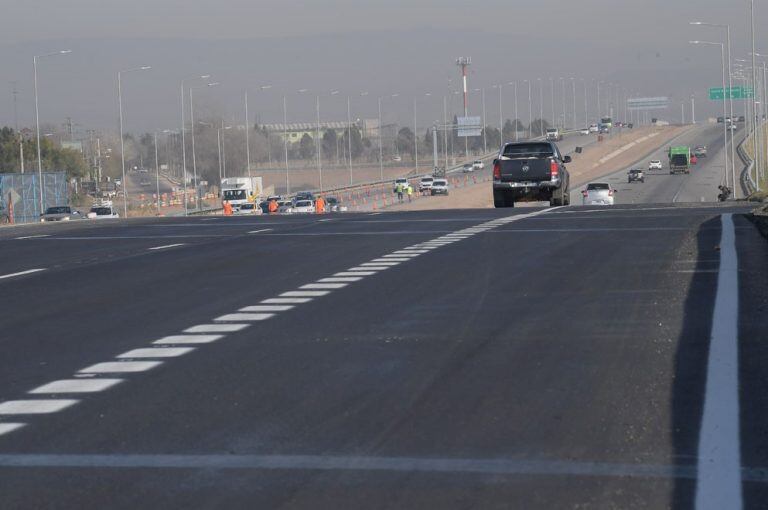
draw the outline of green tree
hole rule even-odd
[[[356,126],[351,129],[351,138],[352,150],[351,150],[353,159],[359,158],[362,154],[364,150],[364,143],[360,131]],[[346,130],[342,138],[345,147],[349,147],[350,134],[350,130]]]
[[[325,157],[330,157],[336,154],[338,136],[334,129],[327,129],[324,133],[322,137],[322,152]]]
[[[302,137],[299,143],[299,153],[301,158],[306,160],[312,158],[315,154],[315,144],[313,139],[309,134],[305,133]]]

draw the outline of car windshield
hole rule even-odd
[[[300,208],[306,207],[310,207],[312,206],[312,202],[308,200],[302,200],[296,202],[296,206],[297,208],[302,207]]]
[[[71,213],[71,209],[70,207],[62,206],[57,206],[55,207],[50,207],[46,209],[46,214],[52,215],[61,214],[67,214]]]
[[[610,185],[607,183],[591,183],[587,185],[587,190],[590,191],[597,191],[610,190]]]
[[[433,182],[434,180],[434,178],[430,177],[426,177],[421,179],[421,182],[425,183],[428,182]]]
[[[547,143],[528,143],[526,144],[509,144],[504,147],[503,156],[512,158],[527,157],[542,157],[553,156],[554,154],[552,146]]]
[[[95,207],[97,208],[92,208],[90,212],[94,213],[99,216],[104,215],[111,215],[112,213],[112,209],[107,207]]]
[[[447,181],[443,180],[435,180],[434,182],[434,186],[445,186],[447,185]]]

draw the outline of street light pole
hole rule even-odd
[[[201,208],[199,197],[198,183],[196,165],[195,135],[194,107],[193,98],[193,90],[196,88],[203,88],[201,87],[190,87],[189,90],[190,116],[192,143],[193,176],[193,186],[195,191],[196,205],[197,209]],[[206,87],[211,87],[219,85],[218,81],[206,84]]]
[[[128,211],[127,206],[128,200],[128,196],[125,165],[124,142],[123,121],[122,94],[122,86],[121,84],[122,74],[126,73],[151,69],[151,66],[142,66],[140,67],[117,72],[118,88],[119,118],[120,130],[121,163],[122,167],[122,183],[124,207],[124,217],[128,219]]]
[[[181,131],[182,153],[182,164],[183,178],[182,176],[184,199],[184,208],[185,216],[188,216],[187,178],[186,155],[185,133],[186,129],[185,112],[185,80],[194,78],[205,79],[211,78],[209,74],[206,75],[194,76],[182,79],[180,88],[181,90],[180,96],[181,100]]]
[[[690,44],[701,45],[719,46],[721,50],[722,78],[723,95],[722,104],[723,110],[724,146],[726,149],[724,154],[725,166],[725,185],[728,186],[728,153],[727,149],[728,131],[728,123],[726,122],[727,114],[726,87],[726,71],[725,44],[705,41],[690,41]],[[736,187],[735,176],[733,169],[735,162],[731,160],[732,170],[732,188],[735,194]]]
[[[518,127],[519,123],[518,100],[518,85],[516,81],[511,83],[514,85],[514,102],[515,120],[514,124],[515,132],[515,142],[519,141],[519,131]]]
[[[539,117],[540,121],[539,125],[540,129],[540,136],[544,137],[544,130],[543,123],[544,119],[543,106],[543,82],[542,78],[537,78],[539,86],[539,113],[540,113]]]
[[[37,60],[40,58],[71,53],[71,50],[61,50],[61,51],[49,53],[41,55],[33,56],[34,82],[35,107],[36,127],[37,148],[38,170],[40,209],[41,214],[45,212],[45,208],[43,187],[42,164],[40,134],[39,109],[38,98],[38,85]]]
[[[156,176],[156,197],[157,211],[158,217],[160,214],[160,198],[159,175],[159,162],[158,153],[157,130],[154,133],[154,150],[155,154]]]

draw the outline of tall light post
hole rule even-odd
[[[584,95],[584,108],[585,128],[589,128],[590,122],[589,124],[588,105],[588,98],[587,83],[586,79],[582,78],[581,80],[583,85]]]
[[[41,214],[45,212],[44,193],[43,188],[42,165],[40,135],[39,109],[38,98],[38,88],[37,65],[38,59],[51,56],[62,55],[71,53],[71,50],[61,50],[59,51],[33,56],[34,82],[35,107],[36,127],[37,151],[39,188],[40,210]]]
[[[544,130],[543,123],[544,119],[543,106],[543,82],[542,78],[537,78],[538,83],[539,87],[539,114],[540,123],[539,121],[540,132],[540,136],[544,137]]]
[[[378,120],[379,124],[378,129],[379,153],[380,171],[380,179],[382,183],[384,181],[383,170],[383,148],[382,133],[383,129],[382,118],[382,99],[389,97],[394,98],[400,95],[396,93],[388,96],[378,96]]]
[[[514,85],[514,111],[515,119],[514,123],[515,135],[515,142],[519,141],[519,133],[518,126],[519,122],[518,101],[518,87],[517,80],[513,82],[509,82],[509,85]]]
[[[247,169],[249,181],[252,181],[251,167],[250,148],[249,138],[250,124],[248,105],[248,92],[247,88],[244,92],[245,126],[245,133],[246,155]],[[273,86],[269,85],[263,85],[258,88],[259,91],[270,89]],[[269,136],[268,132],[266,136]]]
[[[572,124],[573,122],[572,128],[575,129],[577,125],[576,102],[576,91],[575,78],[571,77],[572,99],[573,109]]]
[[[528,105],[529,121],[527,130],[528,134],[527,138],[530,139],[532,136],[532,81],[527,79],[522,82],[527,83],[528,89]]]
[[[597,90],[596,98],[597,104],[596,102],[597,110],[597,119],[599,123],[601,116],[602,118],[601,99],[601,90],[600,88],[601,82],[600,80],[596,80],[596,84]]]
[[[212,87],[220,85],[220,82],[213,82],[205,85],[189,88],[189,97],[190,117],[192,144],[193,176],[193,185],[195,192],[196,203],[198,210],[201,206],[199,196],[198,183],[196,165],[195,134],[194,108],[193,95],[193,90]]]
[[[723,126],[724,130],[723,134],[724,138],[724,146],[726,150],[724,154],[725,158],[725,184],[728,185],[728,150],[727,152],[728,124],[726,121],[727,113],[726,88],[726,69],[725,46],[723,42],[716,42],[700,41],[690,41],[690,44],[699,45],[719,46],[721,50],[722,76],[723,100],[722,98],[723,116],[724,121]],[[736,186],[734,164],[735,162],[731,160],[732,184],[732,188],[735,194]]]
[[[497,88],[499,92],[499,124],[500,144],[504,144],[503,135],[503,108],[502,93],[503,87],[502,83],[497,85],[493,85],[493,88]]]
[[[188,215],[187,178],[186,155],[185,133],[186,129],[185,110],[185,96],[186,94],[185,81],[191,79],[207,79],[211,77],[208,73],[203,75],[199,75],[186,77],[181,80],[180,90],[181,108],[181,131],[182,153],[182,168],[183,174],[182,183],[183,181],[184,204],[185,216]]]
[[[562,119],[563,124],[562,125],[563,130],[565,130],[566,116],[567,118],[566,105],[565,78],[560,76],[561,92]]]
[[[485,88],[477,88],[473,91],[481,93],[482,117],[483,128],[482,131],[483,138],[484,154],[487,153],[487,144],[486,127],[487,125],[485,95]]]
[[[727,57],[727,63],[728,85],[729,90],[733,90],[733,81],[731,39],[730,25],[728,24],[709,23],[700,21],[694,21],[689,24],[694,25],[725,29],[726,31]],[[732,130],[730,133],[731,158],[732,166],[736,160],[734,134]],[[733,100],[732,94],[730,91],[728,95],[730,117],[733,119],[734,115]],[[733,191],[735,199],[737,195],[737,188],[735,185]],[[735,170],[732,171],[735,175]]]
[[[550,93],[552,118],[552,126],[555,127],[557,123],[556,121],[557,117],[556,118],[555,103],[554,78],[550,76]]]
[[[143,66],[117,72],[118,90],[119,117],[121,157],[122,173],[122,182],[124,206],[124,217],[128,218],[128,211],[127,206],[128,200],[128,196],[125,165],[124,142],[123,123],[122,91],[122,87],[121,83],[122,79],[122,74],[152,69],[151,66]]]

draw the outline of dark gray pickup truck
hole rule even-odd
[[[549,201],[551,206],[570,205],[569,175],[565,165],[571,161],[570,156],[562,156],[556,144],[546,141],[509,143],[503,146],[493,166],[493,184],[494,204],[496,208],[513,207],[515,202]]]

